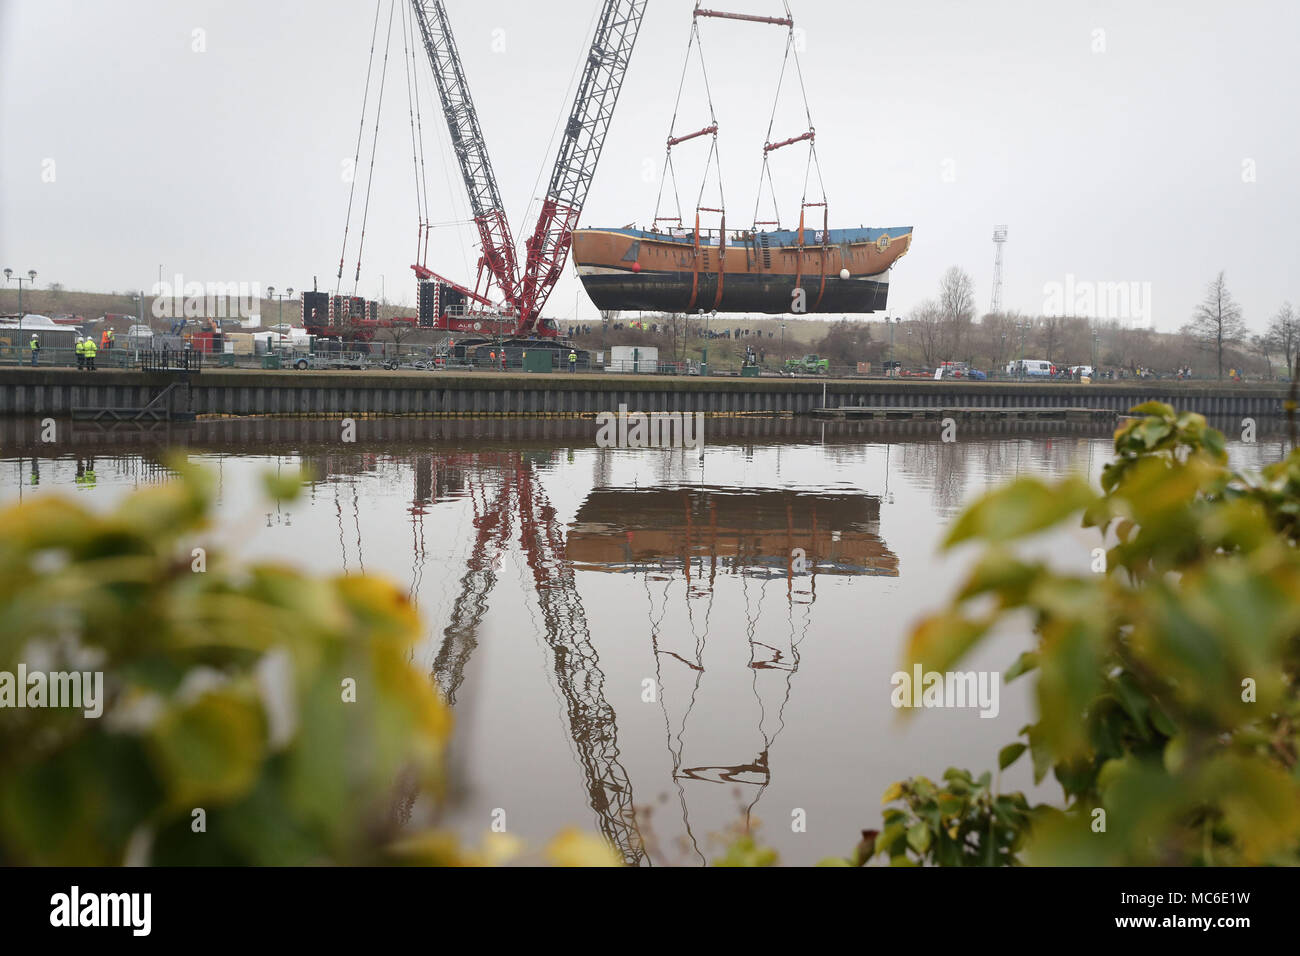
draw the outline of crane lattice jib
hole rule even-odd
[[[463,680],[466,665],[478,643],[478,631],[488,607],[488,596],[494,588],[497,578],[495,558],[506,546],[511,529],[509,502],[514,493],[508,482],[500,488],[498,500],[492,506],[486,502],[488,491],[483,492],[484,503],[481,509],[476,498],[474,524],[476,531],[475,544],[465,565],[465,572],[460,580],[461,590],[452,608],[450,621],[445,629],[442,643],[433,665],[433,675],[440,691],[449,704],[455,705],[457,692]]]
[[[447,16],[441,0],[412,0],[423,43],[433,71],[453,147],[468,191],[472,210],[481,240],[482,262],[496,282],[508,304],[515,305],[518,297],[518,273],[511,235],[496,179]]]
[[[606,0],[600,17],[561,143],[539,221],[527,245],[527,261],[519,299],[520,334],[532,331],[550,293],[563,270],[572,241],[572,236],[587,196],[624,79],[648,0]]]
[[[621,854],[626,864],[636,866],[647,862],[645,847],[638,828],[631,782],[620,759],[615,712],[604,696],[604,677],[577,590],[572,564],[567,559],[565,541],[557,523],[555,510],[529,470],[521,469],[518,475],[520,540],[535,581],[537,597],[557,685],[564,699],[572,737],[583,772],[590,805],[595,812],[603,835]]]

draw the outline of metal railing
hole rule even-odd
[[[140,350],[137,354],[137,367],[143,371],[178,371],[197,373],[201,371],[203,362],[203,351],[191,349],[174,350],[165,348],[160,350]]]

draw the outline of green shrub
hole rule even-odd
[[[106,514],[63,497],[44,497],[0,512],[0,672],[44,660],[47,669],[103,672],[105,708],[98,720],[72,709],[5,709],[0,724],[0,864],[262,864],[373,863],[407,858],[422,862],[476,862],[444,834],[406,840],[396,857],[389,843],[398,833],[404,810],[421,794],[435,801],[442,790],[442,752],[451,729],[450,713],[408,657],[419,630],[417,614],[399,589],[368,577],[314,578],[271,563],[238,568],[216,553],[198,553],[212,504],[211,480],[185,467],[181,479],[134,493]]]
[[[1004,675],[1033,679],[1037,719],[999,754],[999,772],[1029,752],[1036,783],[1052,773],[1064,792],[1064,806],[1030,806],[1021,793],[999,795],[990,775],[949,769],[941,787],[920,776],[892,785],[883,796],[888,808],[872,849],[897,864],[1247,865],[1296,863],[1300,839],[1300,704],[1297,693],[1297,653],[1300,648],[1300,451],[1254,475],[1230,469],[1222,436],[1197,416],[1150,402],[1115,434],[1116,459],[1103,470],[1100,495],[1077,478],[1051,485],[1027,477],[985,496],[958,516],[944,547],[979,541],[985,549],[948,608],[921,621],[909,639],[906,666],[947,672],[1001,623],[1029,620],[1037,640]],[[1068,574],[1021,555],[1017,547],[1026,537],[1080,518],[1106,550],[1101,573]]]

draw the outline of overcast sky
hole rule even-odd
[[[889,311],[906,311],[934,292],[942,271],[955,263],[974,275],[980,312],[990,305],[994,224],[1007,223],[1004,305],[1041,312],[1048,282],[1149,282],[1154,324],[1177,329],[1221,268],[1253,328],[1260,329],[1284,300],[1300,303],[1300,3],[1295,0],[1073,0],[792,0],[833,226],[915,226],[913,248],[894,270]],[[180,272],[190,281],[335,288],[349,188],[342,171],[356,149],[375,0],[0,0],[0,264],[75,289],[122,292]],[[588,45],[599,0],[445,0],[514,231],[530,233],[554,156],[556,123],[567,113],[575,67]],[[694,0],[652,0],[582,222],[591,226],[650,222]],[[752,223],[761,154],[786,38],[779,27],[705,20],[701,26],[718,119],[729,226]],[[359,293],[412,302],[417,214],[401,31],[394,26]],[[428,63],[418,52],[431,219],[449,224],[468,219],[468,202],[447,146]],[[428,266],[470,282],[477,258],[472,226],[448,225],[435,230]],[[805,157],[793,147],[776,154],[777,193],[787,226],[796,221]],[[569,267],[546,311],[558,319],[597,317]],[[368,121],[343,287],[351,291],[372,128]],[[684,207],[693,208],[705,146],[677,151]],[[774,140],[802,132],[797,84],[779,106]],[[692,82],[681,108],[677,132],[704,125],[705,105]],[[781,0],[709,0],[713,8],[780,15]],[[381,0],[380,60],[390,0]]]

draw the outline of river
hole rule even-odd
[[[747,818],[789,864],[849,853],[863,829],[879,826],[881,793],[890,782],[917,773],[937,778],[950,765],[986,770],[1032,715],[1028,680],[1002,686],[994,706],[901,712],[890,701],[909,626],[951,594],[974,552],[939,553],[940,540],[963,502],[1015,475],[1099,474],[1111,451],[1106,429],[1058,424],[964,427],[952,443],[941,442],[937,423],[823,425],[803,420],[710,420],[705,451],[597,448],[592,421],[358,420],[354,442],[342,441],[337,421],[225,419],[149,432],[110,432],[60,421],[58,441],[42,444],[37,421],[0,422],[0,499],[7,503],[52,494],[79,495],[101,508],[170,473],[163,462],[177,448],[218,475],[219,514],[209,545],[323,574],[380,574],[397,582],[420,608],[425,630],[414,661],[454,702],[453,788],[445,822],[473,842],[496,821],[536,848],[567,825],[606,834],[632,863],[698,865],[719,857],[727,828]],[[1001,673],[1033,639],[1027,622],[1006,627],[962,667]],[[278,509],[259,499],[259,475],[302,465],[315,475],[302,498]],[[1095,538],[1076,528],[1032,545],[1062,565],[1087,571]],[[1282,457],[1281,435],[1229,446],[1235,463],[1249,468]],[[1050,800],[1060,796],[1049,780],[1034,788],[1024,759],[998,782]]]

